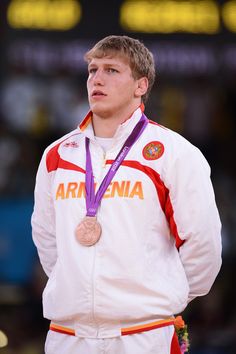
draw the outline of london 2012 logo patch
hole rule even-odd
[[[143,148],[143,157],[147,160],[154,160],[158,159],[163,155],[164,151],[164,146],[161,142],[157,141],[153,141],[149,143]]]

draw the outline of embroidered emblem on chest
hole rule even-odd
[[[79,146],[77,142],[73,141],[72,142],[68,142],[63,145],[65,147],[69,147],[78,148]]]
[[[153,141],[149,143],[143,148],[143,157],[147,160],[155,160],[159,158],[163,155],[164,151],[164,146],[161,142],[157,141]]]

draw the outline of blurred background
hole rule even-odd
[[[30,219],[33,206],[33,192],[37,167],[43,151],[48,144],[76,127],[88,110],[86,87],[87,70],[83,58],[85,52],[99,39],[109,34],[126,34],[142,40],[155,56],[157,80],[146,108],[147,117],[180,133],[202,150],[212,168],[212,179],[223,226],[223,267],[209,295],[192,302],[184,314],[189,328],[192,354],[236,354],[236,289],[235,285],[236,259],[236,169],[235,161],[236,115],[236,1],[198,0],[161,0],[157,1],[139,0],[88,1],[72,0],[0,0],[0,73],[1,77],[0,86],[0,329],[7,334],[9,344],[0,350],[0,354],[43,354],[43,346],[49,322],[42,318],[41,295],[46,279],[41,269],[31,237]]]

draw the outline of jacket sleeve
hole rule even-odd
[[[196,297],[207,294],[212,286],[221,266],[221,224],[217,208],[213,189],[210,177],[210,168],[206,160],[200,151],[187,141],[183,148],[174,150],[179,151],[176,158],[169,162],[168,180],[169,196],[173,211],[173,223],[179,240],[182,244],[179,249],[179,255],[184,268],[190,289],[188,302]]]
[[[46,152],[45,152],[40,162],[36,178],[36,181],[34,197],[35,199],[34,204],[34,208],[31,220],[32,228],[32,234],[33,240],[36,246],[42,266],[47,276],[49,276],[56,262],[57,258],[57,250],[55,232],[55,216],[52,197],[51,192],[51,180],[52,172],[48,173],[46,165]]]

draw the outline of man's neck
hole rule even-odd
[[[130,118],[135,110],[135,109],[125,113],[114,115],[107,117],[102,117],[99,115],[93,113],[93,119],[92,117],[93,123],[93,127],[95,136],[99,137],[108,138],[112,138],[115,134],[116,131],[120,124],[124,123],[126,120]],[[138,107],[135,108],[137,109]]]
[[[102,118],[96,115],[93,115],[93,123],[94,135],[98,137],[108,138],[112,138],[114,136],[117,129],[119,125],[123,123],[123,120],[119,121],[115,120],[117,119],[107,118]]]

